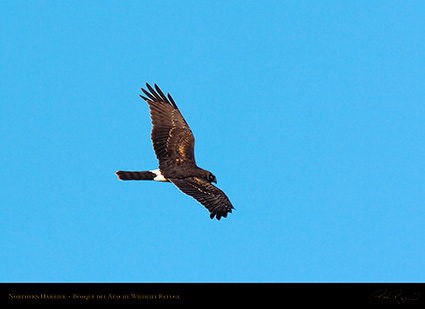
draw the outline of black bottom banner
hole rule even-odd
[[[404,307],[421,306],[425,309],[425,285],[421,283],[412,284],[398,283],[0,283],[0,301],[10,306],[17,305],[51,305],[69,304],[80,305],[109,304],[124,305],[128,304],[141,305],[161,305],[165,304],[184,305],[200,305],[219,304],[223,305],[229,302],[233,304],[269,304],[273,306],[316,305],[371,305],[382,307],[397,305]]]

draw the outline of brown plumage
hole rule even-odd
[[[155,153],[159,163],[159,170],[143,172],[131,172],[119,171],[116,173],[119,179],[124,180],[149,180],[168,181],[172,183],[180,190],[187,195],[191,196],[209,210],[210,214],[210,219],[216,217],[219,221],[221,217],[226,217],[228,212],[232,212],[233,206],[223,191],[222,191],[211,183],[216,183],[216,177],[210,172],[200,168],[196,165],[194,155],[194,139],[193,134],[174,101],[170,95],[165,96],[158,86],[154,84],[155,90],[148,84],[146,84],[148,90],[141,89],[146,96],[140,95],[149,105],[152,126],[151,137]]]

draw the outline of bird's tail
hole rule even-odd
[[[155,174],[150,171],[120,171],[120,170],[115,173],[120,180],[154,180],[154,179],[157,175]]]

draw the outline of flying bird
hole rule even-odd
[[[182,192],[192,197],[205,207],[210,213],[210,219],[216,217],[219,221],[221,217],[226,217],[234,208],[225,193],[211,183],[217,183],[216,178],[212,173],[197,166],[195,162],[194,151],[194,137],[192,132],[173,99],[169,93],[165,96],[158,86],[154,84],[155,90],[147,82],[146,86],[149,91],[142,88],[141,89],[146,96],[138,95],[146,101],[149,107],[152,126],[151,137],[155,154],[159,162],[158,169],[146,171],[117,171],[116,174],[120,180],[149,180],[166,182],[170,182],[176,186]]]

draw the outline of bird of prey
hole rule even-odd
[[[170,94],[166,97],[155,83],[154,90],[147,82],[146,86],[149,91],[142,88],[141,89],[146,96],[138,95],[146,101],[149,107],[152,126],[151,137],[155,154],[159,162],[159,168],[154,170],[144,171],[117,171],[116,174],[120,180],[149,180],[170,182],[176,186],[179,190],[195,199],[209,211],[211,220],[216,217],[219,221],[221,217],[226,217],[234,208],[225,193],[211,183],[217,183],[216,178],[212,173],[197,166],[195,162],[194,153],[194,137],[191,130],[182,115]]]

